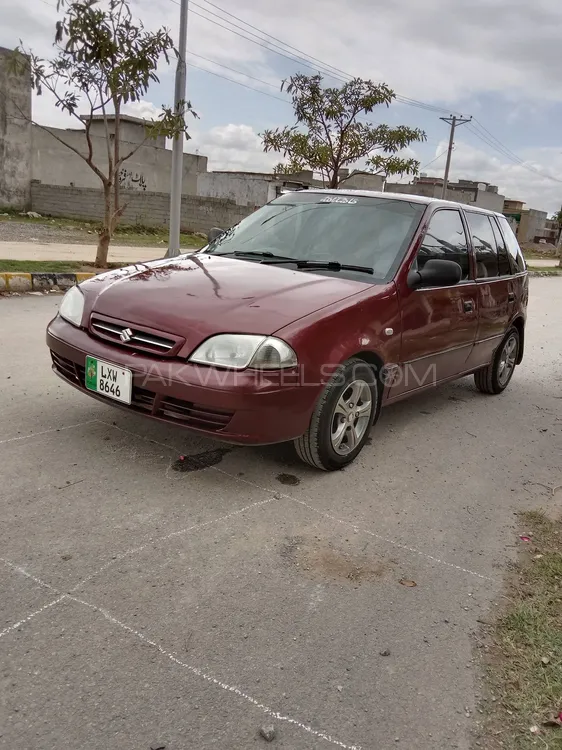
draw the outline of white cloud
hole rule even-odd
[[[451,179],[471,179],[487,182],[498,186],[500,192],[508,198],[525,201],[529,207],[547,211],[551,213],[559,209],[562,203],[562,183],[554,180],[562,180],[562,153],[560,148],[541,148],[529,149],[521,156],[524,160],[523,165],[507,162],[486,153],[458,139],[452,156]],[[423,171],[431,176],[443,176],[445,156]],[[444,140],[436,149],[435,155],[441,154],[447,149],[447,144]]]
[[[342,8],[340,0],[287,0],[282,3],[265,3],[253,0],[221,0],[218,5],[258,28],[347,73],[385,81],[403,94],[417,98],[453,102],[472,93],[492,92],[511,93],[514,99],[522,97],[562,101],[562,79],[560,75],[560,29],[562,25],[562,4],[557,0],[446,0],[397,0],[391,3],[356,0]],[[260,34],[212,6],[206,4],[190,10],[188,39],[190,52],[206,57],[277,85],[280,76],[271,67],[270,62],[282,63],[282,58],[259,46]],[[57,12],[47,4],[29,0],[10,3],[3,1],[0,44],[13,47],[21,38],[39,54],[49,54]],[[133,13],[151,30],[164,25],[177,34],[180,7],[169,0],[132,0]],[[233,77],[238,75],[195,57],[195,63]],[[310,73],[303,62],[293,64]],[[253,42],[242,37],[252,35]]]
[[[242,124],[229,124],[222,126],[217,126],[205,132],[196,132],[188,143],[187,149],[191,152],[197,151],[209,158],[209,170],[252,171],[271,171],[272,167],[279,161],[279,156],[274,154],[265,154],[262,149],[261,140],[257,132],[250,125]]]
[[[138,100],[136,101],[127,103],[122,108],[123,114],[148,120],[157,119],[163,110],[151,102],[144,100]]]
[[[533,127],[549,116],[548,103],[562,102],[562,78],[560,74],[560,29],[562,25],[562,3],[558,0],[426,0],[396,0],[391,3],[356,0],[343,8],[340,0],[287,0],[283,3],[266,3],[253,0],[216,0],[217,5],[272,35],[337,68],[351,74],[385,81],[400,93],[424,101],[447,102],[453,109],[457,101],[472,95],[501,94],[509,121],[528,132],[528,148],[517,153],[540,171],[562,179],[562,148],[543,148],[533,142]],[[217,62],[278,87],[280,65],[288,70],[291,63],[243,37],[259,32],[230,26],[241,22],[200,0],[205,9],[191,5],[188,36],[189,52],[215,61],[192,57],[191,62],[273,94],[273,88],[218,66]],[[510,197],[519,197],[534,207],[555,210],[562,201],[562,185],[459,141],[453,159],[453,179],[461,177],[494,182]],[[190,127],[194,137],[186,147],[209,156],[210,168],[268,170],[280,157],[263,153],[253,125],[237,123],[236,112],[225,112],[226,124],[203,133],[200,120]],[[25,45],[43,56],[51,55],[56,10],[37,0],[1,1],[0,44],[13,48],[22,36]],[[134,16],[142,18],[147,28],[167,26],[176,37],[180,7],[169,0],[131,0]],[[55,108],[47,95],[34,98],[37,120],[61,127],[75,127],[77,122]],[[144,116],[155,111],[150,103],[139,103],[133,114]],[[426,170],[431,174],[441,174],[444,158]],[[416,123],[416,111],[408,109],[404,122]],[[292,69],[313,72],[303,64],[293,61]],[[447,145],[441,143],[434,153],[440,153]],[[477,114],[486,122],[486,110]],[[504,132],[495,134],[505,142]],[[167,91],[171,105],[172,88]]]

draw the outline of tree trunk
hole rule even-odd
[[[337,189],[338,187],[339,181],[338,176],[339,178],[339,171],[335,168],[330,179],[328,187],[331,189]]]
[[[112,235],[112,215],[111,192],[111,182],[104,185],[104,218],[103,225],[99,233],[99,237],[95,265],[96,268],[107,268],[107,263],[109,246]]]
[[[94,264],[96,268],[107,268],[107,261],[109,246],[111,238],[110,234],[106,227],[103,227],[99,235],[96,258]]]

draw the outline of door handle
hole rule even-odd
[[[473,312],[474,310],[474,304],[473,300],[464,300],[463,303],[463,308],[465,312]]]
[[[514,292],[509,292],[508,295],[508,301],[510,302],[514,302],[516,298],[516,296]]]

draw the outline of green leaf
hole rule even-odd
[[[287,161],[275,169],[287,172],[309,169],[327,174],[330,187],[338,187],[340,169],[372,155],[373,151],[378,150],[387,155],[395,154],[413,142],[425,140],[426,136],[422,130],[404,125],[395,127],[374,124],[358,118],[370,113],[378,106],[388,107],[395,98],[395,92],[386,85],[356,78],[338,87],[323,87],[321,74],[309,76],[299,73],[282,82],[281,89],[291,96],[296,123],[293,125],[266,131],[260,134],[264,151],[282,154]],[[385,164],[390,169],[398,172],[415,170],[417,162],[413,160],[396,159]]]

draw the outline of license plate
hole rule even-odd
[[[90,356],[86,356],[86,367],[85,384],[87,389],[103,395],[107,397],[127,404],[131,404],[132,380],[132,372],[128,369],[106,362]]]

